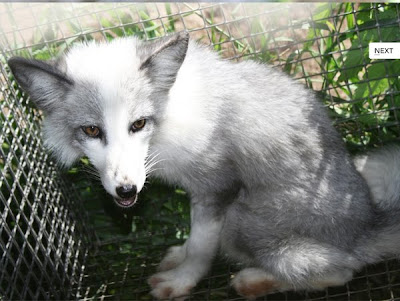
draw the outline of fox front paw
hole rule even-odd
[[[148,283],[152,287],[151,295],[158,299],[172,299],[178,301],[182,301],[189,297],[190,291],[196,284],[194,280],[193,282],[188,275],[181,274],[174,270],[169,270],[171,271],[157,273],[149,278]]]

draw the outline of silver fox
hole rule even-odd
[[[191,196],[191,233],[184,245],[172,247],[160,264],[159,271],[148,280],[155,298],[177,298],[187,294],[209,270],[212,260],[218,251],[246,266],[234,278],[232,284],[238,293],[249,299],[275,291],[296,290],[317,290],[343,284],[351,279],[354,272],[363,266],[400,253],[400,149],[395,147],[356,158],[358,171],[334,128],[323,106],[313,93],[281,72],[260,63],[249,61],[234,63],[222,60],[206,47],[191,41],[186,33],[179,33],[151,43],[132,38],[124,38],[105,43],[84,43],[76,45],[56,61],[46,62],[14,57],[8,63],[17,81],[46,116],[43,126],[45,143],[62,165],[69,166],[85,154],[99,172],[103,185],[121,207],[130,207],[135,203],[148,175],[155,176],[184,188]]]

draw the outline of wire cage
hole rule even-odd
[[[140,203],[131,210],[119,210],[91,174],[91,168],[85,158],[70,170],[61,172],[44,149],[40,137],[41,113],[30,104],[29,99],[17,86],[6,63],[10,57],[16,55],[50,60],[78,41],[108,40],[133,34],[149,41],[180,30],[187,30],[192,38],[209,45],[227,60],[255,59],[280,68],[318,93],[328,108],[334,123],[351,152],[355,153],[398,139],[400,135],[400,60],[371,60],[368,55],[368,43],[400,41],[400,4],[346,3],[335,4],[241,3],[154,3],[142,4],[118,3],[1,3],[0,8],[0,146],[0,247],[2,251],[0,265],[0,298],[5,300],[102,299],[151,300],[146,280],[155,270],[168,246],[181,244],[189,233],[189,205],[184,191],[154,181],[141,196]],[[360,270],[351,282],[342,287],[329,288],[322,292],[290,292],[266,296],[264,300],[400,300],[400,263],[396,258]],[[242,300],[228,284],[239,267],[219,256],[208,275],[192,292],[189,300]]]

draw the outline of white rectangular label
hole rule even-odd
[[[400,59],[400,43],[390,42],[381,42],[377,43],[370,43],[369,46],[369,58],[372,59]]]

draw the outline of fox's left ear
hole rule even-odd
[[[151,43],[144,43],[138,51],[141,61],[140,70],[145,70],[153,82],[155,87],[164,90],[169,90],[175,81],[178,72],[185,58],[187,52],[189,40],[189,36],[187,32],[182,32]]]
[[[8,64],[15,78],[24,91],[28,93],[33,102],[41,109],[47,112],[51,111],[52,107],[63,97],[73,84],[73,82],[61,71],[57,62],[52,62],[55,64],[50,64],[42,61],[31,59],[27,59],[20,57],[14,57],[8,60]]]

